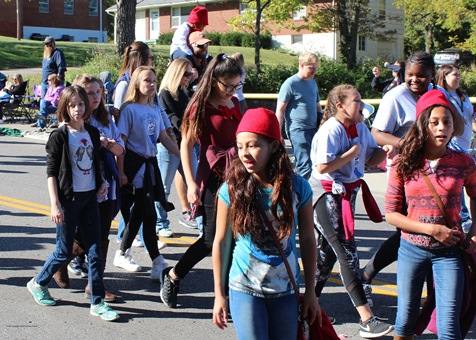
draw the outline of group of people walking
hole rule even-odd
[[[114,92],[114,110],[106,110],[104,84],[98,77],[86,74],[77,77],[72,85],[63,90],[56,110],[60,127],[52,132],[46,146],[48,185],[51,204],[51,219],[56,225],[57,236],[56,247],[39,272],[26,286],[39,305],[55,305],[47,286],[53,277],[62,288],[70,287],[65,265],[79,254],[88,254],[89,278],[85,291],[91,302],[90,313],[110,322],[120,317],[108,304],[118,297],[104,288],[103,279],[111,223],[120,209],[123,222],[118,234],[121,243],[114,257],[114,265],[129,271],[140,271],[141,267],[133,259],[130,249],[138,232],[152,262],[150,279],[160,281],[160,298],[168,307],[176,308],[181,284],[193,266],[212,253],[215,296],[212,321],[220,328],[226,327],[230,310],[239,339],[296,338],[298,317],[322,324],[319,299],[335,263],[339,261],[342,281],[360,317],[359,332],[364,338],[377,338],[390,333],[395,327],[372,312],[371,281],[380,270],[398,258],[398,304],[395,339],[409,339],[414,336],[424,278],[432,268],[435,285],[438,333],[440,338],[461,339],[459,320],[463,279],[463,252],[476,252],[476,228],[464,211],[464,187],[471,200],[470,207],[476,209],[476,167],[473,159],[464,152],[474,119],[469,112],[468,98],[459,88],[457,67],[439,70],[438,85],[430,85],[436,71],[430,55],[416,51],[406,62],[404,82],[385,93],[371,131],[363,123],[363,102],[358,90],[349,84],[339,85],[329,93],[323,115],[315,79],[319,61],[315,54],[305,53],[299,57],[299,72],[284,83],[279,95],[276,114],[268,109],[256,108],[243,112],[242,103],[234,96],[243,86],[243,64],[222,52],[209,60],[191,97],[189,91],[194,69],[190,49],[171,62],[160,85],[152,66],[153,54],[145,43],[135,42],[126,49],[123,67]],[[382,222],[382,216],[363,178],[366,164],[377,165],[386,159],[389,167],[385,209],[387,221],[399,230],[377,252],[364,269],[360,268],[357,242],[354,233],[354,215],[357,194],[361,186],[368,216],[375,222]],[[201,222],[201,235],[187,250],[173,267],[167,264],[157,235],[172,235],[167,212],[175,208],[168,200],[174,177],[183,215]],[[293,280],[300,281],[298,240],[304,272],[305,290],[301,310],[294,295]],[[286,130],[292,144],[296,165],[292,165],[283,144],[282,127]],[[199,30],[206,23],[203,10],[199,8],[191,14]],[[443,202],[444,212],[434,202],[432,186]],[[180,54],[178,46],[170,55]],[[315,226],[318,231],[318,243],[314,235]]]

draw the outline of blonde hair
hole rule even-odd
[[[163,90],[167,90],[176,101],[178,101],[178,95],[181,82],[185,72],[189,66],[192,67],[192,63],[188,59],[182,58],[178,58],[173,61],[168,67],[164,76],[162,79],[158,92],[160,94]]]
[[[12,78],[13,78],[14,81],[16,79],[18,82],[18,84],[22,84],[23,83],[23,79],[21,74],[18,73],[14,74]]]
[[[319,63],[319,60],[317,55],[313,53],[309,52],[305,52],[299,55],[299,65],[314,63]]]
[[[337,111],[337,104],[340,103],[342,104],[348,97],[351,91],[355,89],[355,87],[349,84],[342,84],[344,85],[339,85],[333,88],[328,95],[327,102],[324,113],[324,115],[321,121],[321,125],[330,118],[336,115]]]
[[[150,71],[156,74],[153,68],[146,66],[140,66],[135,69],[132,75],[125,97],[125,101],[121,107],[121,110],[126,104],[134,103],[138,102],[141,94],[139,90],[139,85],[141,78],[141,73],[144,71]],[[148,100],[148,105],[153,105],[155,93],[154,95],[150,96]]]

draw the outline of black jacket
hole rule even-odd
[[[70,161],[70,157],[68,143],[68,136],[67,125],[63,125],[51,133],[46,145],[47,159],[47,177],[56,177],[58,188],[59,201],[72,200],[73,198],[73,188],[72,169]],[[84,125],[86,130],[89,134],[94,148],[93,161],[95,174],[96,190],[98,190],[102,184],[103,180],[100,167],[100,135],[98,130],[94,127],[86,123]]]

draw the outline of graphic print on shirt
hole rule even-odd
[[[146,130],[149,137],[149,138],[154,145],[157,143],[155,136],[156,136],[156,122],[154,119],[154,117],[149,114],[147,118],[146,124],[147,130]]]
[[[92,168],[93,162],[93,147],[90,143],[87,138],[82,138],[78,147],[76,151],[76,164],[79,170],[83,172],[84,175],[90,174]]]

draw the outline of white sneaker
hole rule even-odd
[[[161,237],[168,238],[173,237],[173,233],[171,229],[168,227],[163,227],[165,228],[160,229],[158,233],[159,236]]]
[[[132,247],[144,247],[144,245],[141,239],[137,238],[135,238],[132,244]]]
[[[163,242],[159,240],[157,241],[158,243],[158,249],[161,250],[167,247],[167,243]]]
[[[157,281],[161,281],[162,271],[169,266],[164,260],[163,256],[159,255],[158,257],[153,260],[151,270],[151,280]]]
[[[133,259],[130,254],[130,249],[123,254],[121,250],[120,249],[116,251],[116,252],[113,263],[116,267],[119,267],[131,272],[137,272],[141,271],[142,268],[138,265],[136,263]]]

